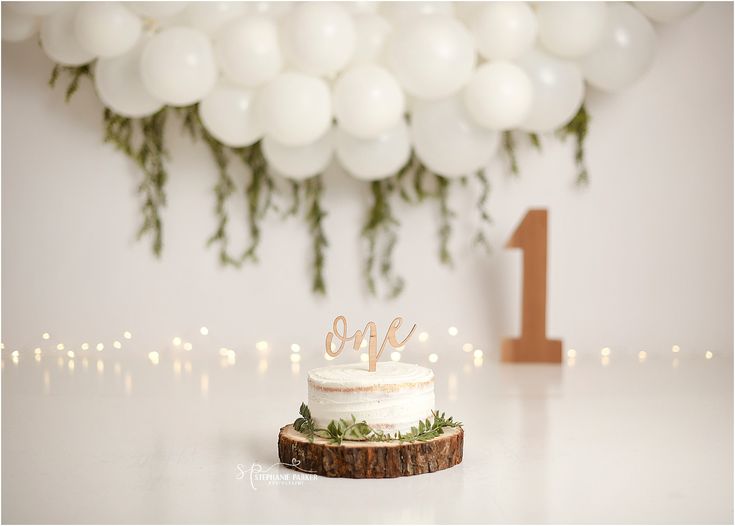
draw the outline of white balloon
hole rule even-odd
[[[520,67],[508,62],[493,62],[481,65],[475,72],[464,92],[464,101],[470,115],[477,123],[486,128],[498,130],[504,130],[517,127],[523,123],[529,114],[533,100],[533,86],[527,74]]]
[[[335,3],[303,2],[297,4],[285,19],[282,35],[285,54],[296,68],[313,75],[333,75],[346,66],[352,56],[355,44],[355,30],[352,18],[343,7]]]
[[[198,30],[182,27],[173,27],[162,31],[151,38],[145,47],[141,59],[141,73],[144,84],[151,94],[169,104],[177,106],[189,105],[196,102],[206,95],[214,86],[217,78],[217,70],[211,44],[209,38]]]
[[[322,79],[295,72],[284,72],[262,87],[258,95],[258,114],[266,135],[271,135],[273,139],[287,146],[302,146],[313,142],[323,135],[331,125],[332,115],[331,99],[329,87]]]
[[[650,19],[659,23],[669,23],[677,20],[693,12],[702,2],[674,1],[663,1],[659,2],[645,1],[640,2],[633,2],[634,6]]]
[[[521,56],[533,46],[536,40],[538,29],[536,15],[526,2],[504,2],[470,3],[465,3],[476,7],[472,12],[473,16],[469,23],[475,37],[479,53],[488,60],[512,60]]]
[[[537,10],[539,33],[539,42],[550,52],[563,58],[577,58],[592,52],[599,43],[603,34],[608,14],[606,2],[592,2],[543,2],[538,5]]]
[[[42,47],[47,56],[59,64],[71,66],[83,65],[94,59],[94,54],[83,48],[75,36],[74,25],[77,6],[73,4],[43,18],[40,30],[40,38]]]
[[[362,0],[353,0],[355,1],[344,2],[343,5],[352,15],[359,15],[367,13],[375,13],[378,9],[380,3],[376,1]]]
[[[126,2],[126,6],[138,14],[145,17],[157,19],[171,17],[183,11],[187,7],[187,2],[181,1],[136,1],[134,2]]]
[[[217,36],[215,42],[215,50],[218,62],[225,76],[232,82],[245,86],[254,87],[270,80],[282,69],[283,63],[279,41],[278,30],[275,22],[268,17],[257,15],[245,15],[227,23]]]
[[[288,178],[296,180],[303,180],[316,175],[324,171],[331,161],[334,149],[332,130],[328,130],[322,137],[312,143],[301,146],[289,146],[279,143],[270,137],[265,137],[262,142],[263,154],[270,167],[274,168],[276,172]]]
[[[266,15],[277,19],[285,16],[291,11],[293,2],[289,1],[256,1],[254,2],[248,2],[248,5],[252,11],[258,14]]]
[[[198,112],[204,126],[210,134],[223,144],[233,147],[249,146],[258,141],[264,135],[255,108],[255,95],[253,91],[245,88],[220,84],[201,100],[198,107]]]
[[[411,135],[416,154],[419,158],[431,171],[446,177],[459,177],[469,175],[484,167],[497,150],[499,139],[499,133],[479,127],[468,115],[460,98],[455,96],[437,101],[422,101],[417,103],[412,116]]]
[[[20,42],[28,39],[36,34],[40,27],[40,22],[37,17],[30,15],[19,13],[7,7],[9,5],[7,2],[2,4],[2,40],[8,42]]]
[[[377,180],[392,176],[397,172],[407,163],[410,157],[411,148],[408,127],[404,119],[401,119],[398,125],[374,139],[361,139],[353,136],[339,128],[336,133],[336,154],[340,163],[350,174],[359,179],[370,180]]]
[[[626,88],[640,78],[650,66],[654,57],[656,37],[654,27],[638,10],[624,3],[610,5],[610,16],[601,44],[594,53],[584,58],[580,63],[585,79],[593,86],[604,91],[613,92]]]
[[[585,87],[581,72],[577,64],[555,57],[541,50],[531,50],[522,57],[517,63],[528,75],[533,85],[533,102],[527,118],[520,128],[528,131],[541,133],[554,130],[569,122],[576,113],[583,102]]]
[[[226,1],[200,1],[190,3],[185,10],[184,15],[187,25],[203,32],[209,35],[213,35],[225,25],[226,23],[242,14],[246,12],[246,4],[242,2]]]
[[[425,99],[436,99],[446,97],[458,91],[469,79],[475,64],[475,51],[472,37],[462,24],[455,19],[441,15],[426,15],[415,18],[399,28],[393,33],[388,46],[388,63],[408,94]]]
[[[97,93],[104,105],[120,115],[132,118],[139,118],[154,114],[163,107],[163,103],[148,92],[143,83],[140,72],[140,59],[147,40],[143,39],[128,52],[116,57],[98,59],[95,65],[94,82]]]
[[[354,16],[354,22],[356,35],[355,46],[352,58],[352,64],[361,64],[379,62],[382,60],[387,40],[392,29],[390,24],[382,17],[373,13],[365,13]]]
[[[77,12],[74,26],[77,39],[82,47],[95,55],[102,57],[112,57],[123,54],[131,49],[139,39],[142,29],[141,19],[129,10],[120,2],[82,2]]]
[[[16,1],[11,2],[3,2],[3,6],[7,5],[9,9],[17,13],[32,16],[47,16],[56,12],[68,6],[67,2],[54,1],[50,2],[44,2],[30,1],[26,2]]]
[[[385,69],[373,64],[355,66],[343,72],[334,85],[333,100],[335,116],[340,127],[349,133],[360,138],[374,138],[396,126],[405,111],[405,100],[403,92],[396,78]]]
[[[454,16],[454,11],[453,2],[441,1],[391,1],[389,2],[381,2],[380,7],[380,12],[387,18],[396,23],[400,24],[413,19],[418,16],[436,14],[450,16]]]

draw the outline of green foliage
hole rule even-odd
[[[503,132],[502,137],[502,145],[509,163],[509,167],[512,174],[518,176],[519,171],[516,153],[516,146],[512,131],[508,130]]]
[[[299,411],[301,416],[295,420],[293,425],[296,431],[303,433],[308,437],[310,442],[313,442],[315,434],[316,428],[311,416],[310,410],[306,404],[302,402]]]
[[[323,184],[320,176],[316,176],[304,181],[306,208],[306,218],[312,240],[312,290],[315,294],[323,296],[327,293],[324,275],[325,251],[328,244],[323,224],[323,220],[327,213],[322,207],[321,202],[323,195]],[[294,197],[292,208],[298,207],[298,186],[292,186]]]
[[[364,270],[364,274],[368,290],[373,296],[377,295],[376,270],[388,288],[387,298],[393,298],[399,295],[403,289],[405,283],[402,277],[395,275],[393,271],[392,256],[397,240],[396,229],[400,224],[393,214],[390,202],[390,195],[398,186],[387,180],[370,182],[372,204],[369,209],[367,218],[362,230],[362,235],[366,241],[367,247],[367,255]],[[378,266],[378,255],[380,251],[380,262]]]
[[[491,253],[492,249],[484,229],[492,224],[492,219],[487,210],[487,202],[490,196],[491,186],[484,172],[481,170],[476,173],[476,178],[480,185],[480,196],[477,202],[477,207],[480,213],[480,225],[474,239],[475,245],[483,247],[487,253]]]
[[[532,132],[531,131],[528,135],[531,144],[536,150],[541,151],[542,148],[540,139],[539,134]]]
[[[439,203],[440,220],[439,235],[440,244],[439,249],[439,258],[442,263],[449,266],[453,266],[453,260],[449,248],[449,244],[452,230],[451,221],[455,214],[449,207],[448,201],[449,199],[449,179],[436,175],[437,185],[437,196]]]
[[[585,142],[588,132],[590,118],[588,113],[584,104],[582,104],[577,113],[567,124],[558,131],[558,134],[563,140],[572,135],[575,140],[575,161],[578,171],[576,182],[577,185],[587,185],[590,181],[585,159]]]
[[[69,102],[78,89],[81,79],[86,77],[92,80],[91,64],[76,66],[68,66],[56,64],[53,69],[49,81],[49,86],[54,88],[62,75],[68,78],[68,81],[65,92],[65,101]]]
[[[432,411],[433,423],[429,418],[419,422],[418,426],[412,427],[410,432],[406,434],[398,433],[397,438],[400,442],[427,441],[437,437],[443,433],[445,428],[461,427],[463,423],[454,421],[452,417],[446,418],[444,413],[440,413],[437,411]]]

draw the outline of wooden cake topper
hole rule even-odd
[[[397,340],[396,333],[404,321],[401,317],[397,317],[392,321],[379,349],[377,346],[377,328],[375,322],[369,322],[365,327],[363,331],[358,330],[351,336],[347,337],[347,319],[343,316],[339,316],[334,319],[332,330],[326,334],[326,353],[330,356],[335,357],[339,355],[347,342],[353,341],[353,350],[360,350],[364,335],[369,332],[368,348],[369,354],[369,372],[375,372],[377,361],[380,357],[385,349],[386,343],[390,343],[391,346],[396,349],[404,345],[412,335],[416,327],[415,323],[407,336],[401,341]],[[339,346],[332,350],[332,345],[335,338],[339,340]]]

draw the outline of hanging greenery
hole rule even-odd
[[[320,175],[301,181],[285,180],[270,173],[260,140],[250,146],[235,148],[223,144],[209,133],[200,118],[198,104],[183,107],[165,107],[149,117],[127,118],[105,108],[103,117],[106,142],[116,147],[137,165],[141,173],[138,191],[142,198],[141,211],[142,219],[137,238],[150,237],[152,252],[159,258],[163,248],[162,208],[166,205],[165,187],[168,175],[165,166],[167,155],[164,139],[167,118],[171,114],[180,119],[182,128],[194,140],[202,140],[209,150],[217,170],[217,179],[213,187],[216,228],[205,244],[218,247],[218,259],[223,266],[241,267],[246,263],[257,263],[262,233],[262,222],[269,212],[278,213],[281,219],[298,216],[301,210],[311,238],[311,257],[312,291],[318,295],[326,295],[325,261],[328,244],[323,222],[327,214],[323,206],[324,186]],[[395,298],[404,290],[406,280],[396,273],[393,262],[400,224],[394,212],[393,201],[397,198],[411,205],[420,205],[429,200],[435,200],[438,212],[438,258],[442,264],[453,266],[450,243],[455,212],[449,207],[452,186],[460,186],[463,190],[474,191],[469,177],[447,178],[431,172],[412,151],[408,161],[393,177],[368,183],[370,200],[362,230],[365,249],[364,276],[366,287],[371,295]],[[237,167],[232,161],[238,161],[241,168],[247,216],[245,225],[249,240],[240,254],[233,254],[228,230],[235,225],[228,214],[228,204],[238,191],[235,176]],[[588,174],[585,163],[584,146],[589,124],[589,115],[583,105],[571,121],[556,133],[562,139],[572,136],[575,140],[575,161],[578,171],[577,184],[588,184]],[[487,209],[491,186],[486,174],[480,171],[473,175],[479,192],[476,203],[479,224],[473,243],[489,253],[491,248],[487,232],[493,221]],[[74,67],[56,65],[48,82],[53,88],[64,77],[67,81],[64,95],[67,102],[76,93],[83,78],[93,79],[90,65]],[[510,130],[501,135],[501,146],[508,160],[509,173],[519,175],[516,136]],[[541,149],[540,136],[529,132],[527,136],[533,148]],[[276,202],[276,196],[286,205],[281,209]]]

